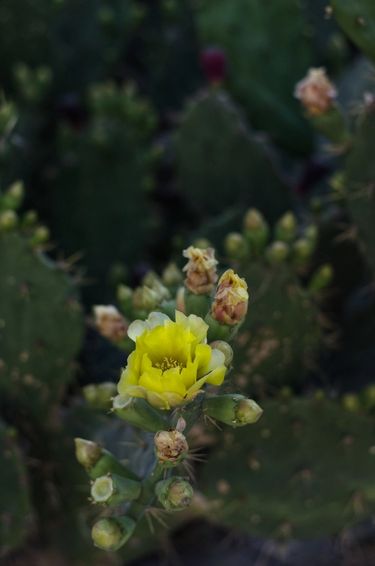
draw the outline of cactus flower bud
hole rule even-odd
[[[157,293],[152,289],[144,285],[135,289],[133,295],[133,307],[137,310],[149,312],[153,310],[157,306],[159,302]]]
[[[137,481],[114,474],[109,474],[104,476],[101,476],[94,481],[91,487],[91,496],[94,502],[109,505],[117,505],[125,501],[132,501],[139,498],[141,491],[141,483]]]
[[[211,311],[212,318],[222,324],[230,326],[239,324],[244,318],[247,312],[249,295],[248,294],[246,281],[238,276],[232,269],[228,269],[220,278]]]
[[[99,384],[90,384],[84,387],[83,388],[83,394],[85,399],[88,404],[94,408],[106,410],[112,408],[112,398],[117,394],[117,388],[115,384],[111,382],[104,382]]]
[[[262,415],[263,411],[256,402],[239,394],[226,394],[212,397],[206,397],[203,404],[203,410],[205,414],[214,419],[234,427],[238,427],[256,423]]]
[[[328,79],[324,68],[311,68],[304,79],[297,83],[295,90],[295,97],[300,100],[307,113],[311,116],[318,116],[323,114],[331,109],[337,96],[337,92],[335,87],[332,82]]]
[[[210,343],[211,348],[217,349],[223,353],[225,357],[225,366],[229,368],[231,366],[233,359],[233,350],[229,343],[222,340],[215,340],[214,342]]]
[[[257,210],[251,207],[247,212],[244,218],[244,234],[250,246],[250,251],[258,255],[262,252],[267,243],[269,236],[269,227],[262,214]]]
[[[128,478],[138,480],[137,476],[120,463],[110,452],[104,449],[98,444],[94,442],[80,438],[75,438],[75,452],[77,460],[85,469],[88,474],[92,479],[96,479],[109,473],[113,473]]]
[[[28,210],[24,215],[22,220],[23,226],[28,227],[26,228],[33,227],[34,227],[38,221],[38,216],[36,211],[34,210]]]
[[[289,246],[284,242],[279,241],[275,241],[268,247],[266,252],[267,258],[271,264],[279,264],[285,261],[289,254]]]
[[[245,257],[248,251],[247,243],[242,234],[233,232],[227,235],[225,239],[224,245],[225,251],[230,258],[236,259],[240,259]]]
[[[106,306],[102,305],[98,305],[94,307],[95,324],[101,335],[115,342],[117,342],[125,338],[127,331],[127,325],[125,320],[117,308],[111,305]]]
[[[309,290],[312,292],[317,292],[323,289],[329,285],[332,281],[334,275],[332,266],[329,264],[323,264],[313,275],[309,284]]]
[[[122,547],[132,535],[136,527],[136,523],[128,517],[110,517],[106,518],[103,518],[95,523],[92,529],[92,539],[95,545],[99,548],[106,551],[116,551]]]
[[[24,186],[21,181],[17,181],[10,186],[4,195],[3,200],[3,205],[5,209],[16,210],[21,204],[23,200],[24,196]]]
[[[162,279],[163,283],[169,287],[177,286],[183,281],[183,276],[181,271],[175,263],[169,263],[162,273]]]
[[[160,481],[155,485],[155,492],[158,499],[165,509],[169,511],[177,511],[182,510],[190,505],[193,497],[193,489],[190,483],[181,477],[174,476],[168,479]]]
[[[176,430],[172,430],[170,431],[161,431],[157,432],[154,438],[156,456],[159,462],[160,463],[171,467],[176,465],[182,461],[187,456],[189,448],[185,436],[180,432]]]
[[[165,428],[166,428],[167,423],[163,415],[159,411],[154,408],[142,398],[129,398],[118,395],[113,400],[113,410],[119,417],[133,425],[150,432],[156,432]]]
[[[225,54],[223,50],[217,47],[210,47],[203,50],[200,57],[201,65],[209,83],[214,85],[222,83],[225,78],[226,72],[226,58]]]
[[[293,261],[297,267],[305,267],[308,263],[311,258],[312,254],[313,254],[314,248],[313,244],[308,239],[304,238],[299,238],[293,245]]]
[[[297,232],[297,221],[295,215],[291,212],[287,212],[279,219],[276,225],[275,229],[275,233],[276,239],[285,242],[290,243],[295,239]]]
[[[0,231],[4,231],[3,232],[12,230],[17,226],[18,220],[17,214],[12,210],[6,210],[0,214]]]
[[[168,289],[164,285],[158,275],[154,272],[150,270],[145,276],[142,281],[143,285],[153,290],[156,295],[158,305],[164,300],[170,299],[170,293]]]
[[[217,271],[216,267],[218,262],[215,258],[215,250],[212,248],[201,249],[196,247],[191,246],[183,251],[183,256],[189,260],[183,269],[186,274],[185,284],[187,288],[191,293],[199,295],[202,294],[209,294],[212,290],[217,280]]]

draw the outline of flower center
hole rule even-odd
[[[162,370],[163,372],[169,369],[176,368],[182,369],[183,365],[181,363],[174,359],[170,357],[164,357],[159,361],[154,363],[154,366]]]

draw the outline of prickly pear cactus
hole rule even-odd
[[[327,400],[291,399],[290,401],[273,400],[264,403],[265,414],[261,422],[252,429],[226,432],[222,441],[210,453],[209,459],[202,471],[199,479],[203,494],[207,497],[206,508],[208,515],[221,523],[239,530],[266,537],[295,538],[305,538],[337,533],[344,528],[369,517],[375,510],[375,498],[373,486],[373,478],[375,471],[375,449],[373,439],[374,419],[365,413],[354,413],[342,408],[338,402]]]
[[[115,262],[138,259],[149,234],[152,222],[152,214],[148,200],[148,192],[151,188],[151,173],[154,156],[150,144],[155,125],[155,115],[147,103],[138,97],[132,85],[119,88],[111,83],[92,86],[89,95],[90,117],[86,127],[78,131],[68,126],[61,131],[60,146],[60,165],[55,178],[51,180],[50,192],[45,213],[50,214],[57,240],[68,254],[84,249],[89,278],[95,278],[87,292],[95,292],[95,284],[99,279],[104,282],[110,265]],[[67,225],[66,218],[70,219]]]
[[[311,45],[304,31],[307,27],[301,6],[293,0],[285,0],[281,3],[265,2],[258,0],[236,0],[229,3],[224,0],[218,1],[210,0],[199,4],[197,11],[198,28],[203,43],[217,45],[226,50],[228,61],[228,86],[239,101],[244,106],[253,125],[257,128],[269,132],[272,137],[294,151],[309,151],[310,141],[309,132],[299,114],[298,107],[290,94],[295,82],[312,60],[312,52]],[[265,66],[264,60],[270,62]]]
[[[27,536],[31,533],[32,518],[32,514],[31,504],[29,496],[27,476],[25,465],[19,448],[17,444],[17,432],[12,428],[8,427],[0,421],[0,465],[1,469],[0,506],[0,558],[4,557],[7,553],[22,546]]]
[[[18,229],[14,225],[18,221],[16,213],[11,210],[5,210],[0,217],[0,261],[1,265],[0,286],[0,381],[1,403],[17,406],[17,410],[44,422],[54,403],[61,399],[67,385],[73,377],[74,371],[73,361],[80,347],[83,327],[81,310],[77,302],[75,290],[67,274],[43,254],[37,244],[38,239],[45,235],[42,227]],[[30,215],[26,214],[22,222],[27,223],[30,219]],[[9,198],[9,193],[4,195],[3,199]]]
[[[241,210],[244,205],[253,205],[258,207],[274,220],[279,215],[290,206],[290,196],[287,188],[279,176],[267,147],[248,129],[239,112],[224,92],[218,91],[210,91],[199,96],[187,109],[178,133],[176,142],[178,175],[178,187],[188,201],[192,202],[198,216],[205,212],[218,214],[226,207],[232,208],[237,206]]]
[[[375,268],[375,163],[371,156],[374,145],[375,137],[375,104],[373,103],[365,107],[362,114],[359,119],[358,129],[353,138],[352,147],[347,159],[345,173],[345,182],[347,189],[347,205],[351,216],[355,223],[365,256],[374,270]]]
[[[249,282],[252,299],[250,309],[235,339],[236,365],[234,378],[237,384],[247,390],[255,388],[261,391],[268,391],[283,385],[301,386],[308,371],[314,368],[323,339],[322,317],[319,308],[319,290],[329,283],[332,274],[330,266],[324,266],[311,273],[311,265],[317,234],[317,226],[311,225],[303,229],[298,227],[297,221],[292,213],[287,213],[276,223],[273,236],[270,235],[270,229],[262,216],[255,210],[251,210],[245,215],[243,232],[228,234],[224,244],[229,260]]]
[[[372,0],[357,0],[355,3],[350,0],[331,0],[330,4],[335,18],[344,31],[355,44],[368,56],[374,61],[375,59],[375,6]]]

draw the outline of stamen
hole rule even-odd
[[[163,372],[169,369],[173,368],[177,368],[182,369],[182,364],[176,360],[172,358],[168,357],[164,357],[162,360],[154,363],[154,366],[162,370]]]

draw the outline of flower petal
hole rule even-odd
[[[224,366],[219,366],[213,370],[206,376],[207,378],[207,383],[217,386],[221,385],[225,377],[226,372],[227,368]]]
[[[170,406],[168,400],[165,396],[160,394],[153,391],[147,391],[147,401],[153,406],[159,409],[166,410],[170,409]]]
[[[187,316],[183,313],[176,310],[175,313],[175,317],[176,323],[183,326],[191,331],[194,335],[198,343],[206,341],[207,332],[209,327],[207,323],[205,323],[203,319],[193,314]]]
[[[139,320],[135,320],[129,325],[128,330],[128,334],[129,338],[135,342],[138,337],[142,335],[145,330],[147,329],[147,325],[145,321]]]

